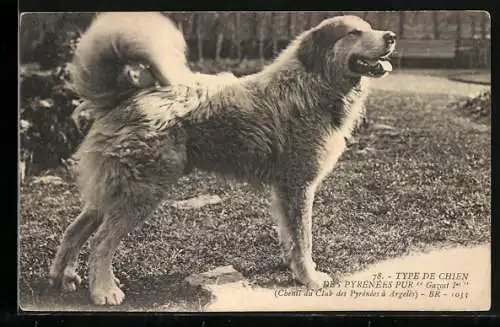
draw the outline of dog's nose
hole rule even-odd
[[[396,34],[394,32],[388,31],[390,32],[386,32],[383,37],[387,45],[391,45],[395,43],[396,39]]]

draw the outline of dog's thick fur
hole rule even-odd
[[[157,85],[163,86],[181,84],[187,85],[198,84],[203,84],[205,88],[216,88],[221,84],[229,83],[237,78],[231,73],[225,72],[215,75],[210,75],[192,72],[187,65],[186,53],[187,45],[182,34],[176,27],[174,23],[163,15],[158,13],[140,12],[110,12],[100,14],[87,30],[81,38],[72,62],[68,66],[72,81],[69,86],[85,100],[74,110],[73,119],[78,122],[78,116],[82,111],[87,111],[96,118],[104,107],[104,112],[116,106],[142,88]],[[151,76],[156,80],[151,82]]]
[[[92,301],[97,304],[120,304],[124,298],[112,270],[112,257],[122,238],[147,218],[163,199],[170,184],[195,168],[259,185],[266,184],[272,187],[272,208],[280,231],[279,235],[285,258],[297,280],[310,287],[320,287],[329,276],[316,270],[312,257],[312,208],[316,188],[333,167],[345,148],[346,141],[361,116],[369,79],[349,69],[351,57],[361,55],[374,60],[386,56],[395,46],[384,41],[385,32],[372,30],[369,24],[357,17],[347,16],[328,19],[302,34],[270,65],[254,75],[221,80],[211,75],[216,84],[198,83],[184,63],[185,42],[168,20],[155,14],[104,14],[86,33],[75,56],[73,73],[75,88],[98,112],[98,117],[75,156],[78,160],[77,175],[85,207],[77,218],[67,229],[50,272],[52,283],[61,283],[64,290],[73,291],[80,281],[76,271],[78,252],[89,236],[94,233],[89,261],[89,283]],[[165,87],[134,91],[126,84],[113,84],[124,65],[123,58],[148,63]]]

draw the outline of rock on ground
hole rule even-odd
[[[172,206],[178,209],[193,209],[200,208],[206,205],[211,205],[220,203],[222,200],[219,196],[215,195],[202,195],[195,197],[185,200],[173,202]]]

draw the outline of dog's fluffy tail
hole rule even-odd
[[[69,66],[71,81],[71,86],[78,95],[91,104],[95,109],[108,110],[126,95],[134,91],[135,86],[127,81],[123,80],[123,69],[129,63],[142,63],[150,66],[153,74],[161,84],[165,85],[183,83],[185,79],[189,79],[193,74],[187,65],[186,53],[187,49],[185,40],[182,34],[171,20],[159,13],[135,12],[100,13],[82,36],[78,45],[72,62]]]

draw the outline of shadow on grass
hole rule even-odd
[[[23,310],[30,311],[133,311],[186,311],[199,312],[211,299],[211,294],[200,287],[192,286],[185,282],[181,275],[165,275],[161,276],[152,276],[140,278],[132,281],[127,281],[127,286],[122,287],[126,296],[123,304],[119,306],[95,306],[91,304],[88,286],[82,283],[76,292],[70,293],[62,292],[48,284],[47,280],[34,280],[27,284],[21,281],[20,290],[21,306]]]

